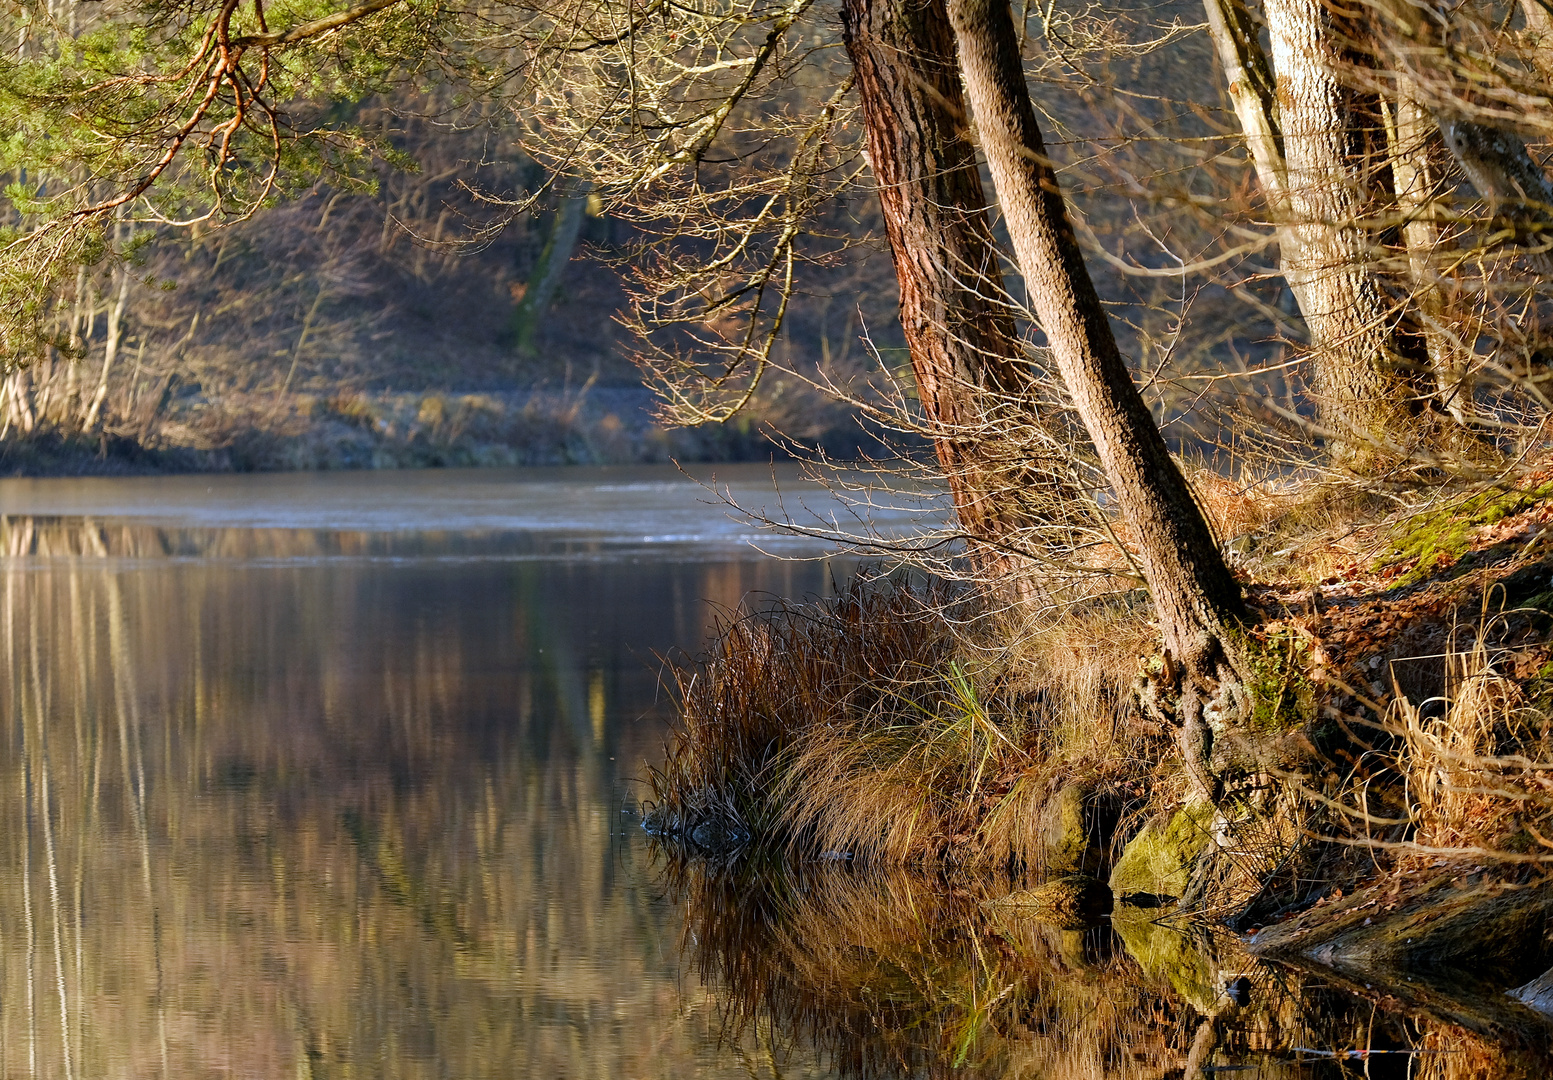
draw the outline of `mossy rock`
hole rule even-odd
[[[1043,807],[1040,816],[1040,834],[1042,849],[1042,864],[1047,874],[1102,874],[1107,862],[1106,843],[1115,826],[1116,807],[1103,797],[1097,800],[1093,788],[1075,783],[1061,787]]]
[[[1109,883],[1112,894],[1119,899],[1136,896],[1149,896],[1177,899],[1185,894],[1194,868],[1210,843],[1215,811],[1212,805],[1202,800],[1181,806],[1167,821],[1151,821],[1127,844],[1111,873]]]
[[[1158,910],[1119,905],[1112,913],[1112,925],[1126,950],[1150,980],[1167,984],[1190,1004],[1204,1014],[1213,1014],[1221,1004],[1222,984],[1219,965],[1206,935],[1196,933],[1161,922],[1154,918]]]

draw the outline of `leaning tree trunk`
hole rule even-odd
[[[1171,669],[1179,665],[1182,745],[1190,768],[1206,794],[1214,795],[1209,765],[1213,723],[1242,697],[1233,630],[1247,615],[1240,588],[1226,566],[1209,527],[1120,354],[1108,317],[1089,275],[1037,123],[1025,80],[1008,0],[948,0],[948,11],[957,39],[963,77],[999,201],[1033,306],[1066,386],[1092,438],[1133,541],[1158,614],[1165,647],[1165,683],[1174,683]]]
[[[1010,542],[1024,523],[1012,501],[997,496],[1006,482],[990,475],[982,454],[988,406],[1021,399],[1031,377],[1005,296],[974,147],[965,136],[963,95],[954,57],[954,41],[941,0],[843,0],[843,39],[854,66],[869,154],[897,273],[900,315],[923,411],[931,427],[937,460],[948,481],[977,576],[992,582],[1019,580],[1018,560],[1009,555]]]

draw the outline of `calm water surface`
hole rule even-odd
[[[1541,1075],[1546,1033],[1421,1002],[1373,1001],[1299,974],[1243,966],[1225,943],[1158,927],[1068,929],[1032,924],[986,904],[1011,882],[855,873],[844,867],[682,866],[653,851],[638,825],[639,778],[659,754],[669,718],[657,655],[701,645],[715,613],[751,595],[824,595],[856,565],[841,556],[789,562],[750,549],[821,558],[824,545],[753,530],[671,469],[550,470],[0,482],[0,1077],[789,1077],[855,1075],[1102,1076]],[[719,469],[743,505],[776,510],[769,469]],[[826,495],[785,478],[784,511],[830,513]],[[876,512],[885,529],[913,528],[916,510]],[[1244,972],[1244,994],[1223,993]]]

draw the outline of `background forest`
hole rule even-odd
[[[633,360],[644,352],[631,306],[653,292],[650,267],[665,235],[686,234],[710,251],[718,241],[687,227],[674,208],[619,196],[543,161],[552,134],[498,94],[474,102],[453,76],[396,73],[360,95],[312,102],[376,157],[349,170],[301,169],[291,190],[180,228],[160,210],[123,206],[63,272],[54,264],[43,340],[20,353],[0,392],[0,443],[6,472],[317,468],[761,458],[778,451],[763,429],[844,457],[880,450],[880,430],[860,428],[856,405],[804,382],[815,375],[873,403],[916,390],[891,379],[907,362],[896,306],[896,282],[871,185],[855,165],[832,185],[800,240],[804,262],[777,340],[783,363],[802,375],[772,379],[731,424],[677,426],[654,419],[654,400]],[[1053,89],[1048,115],[1095,253],[1094,269],[1130,354],[1153,373],[1146,390],[1161,415],[1204,402],[1200,372],[1253,365],[1303,335],[1292,299],[1256,263],[1217,264],[1211,274],[1157,276],[1180,262],[1177,250],[1210,242],[1223,214],[1246,202],[1248,177],[1218,80],[1178,78],[1215,62],[1195,4],[1032,12],[1025,25],[1036,78]],[[736,138],[748,138],[821,108],[824,88],[797,84],[755,103]],[[13,196],[58,196],[48,180],[29,189],[40,163],[24,133],[40,103],[24,91],[12,101],[21,131],[11,145]],[[21,59],[56,51],[43,28],[81,36],[90,22],[68,5],[44,18],[20,16]],[[1298,409],[1278,371],[1257,381]],[[46,216],[18,214],[15,235],[24,237]],[[831,27],[815,38],[822,58],[838,46]],[[1197,208],[1191,221],[1171,211],[1184,195]],[[924,440],[905,432],[907,452]],[[865,384],[884,373],[882,392]]]
[[[628,256],[638,234],[631,224],[606,212],[598,199],[546,191],[548,176],[493,123],[452,107],[449,94],[405,89],[341,108],[396,154],[358,184],[319,184],[224,227],[187,231],[114,225],[129,254],[122,262],[80,268],[63,286],[54,317],[65,342],[78,341],[78,353],[51,345],[6,379],[0,401],[0,445],[5,472],[292,469],[725,459],[769,455],[773,446],[758,433],[762,421],[847,452],[859,437],[842,408],[809,395],[797,406],[772,393],[739,425],[678,432],[653,421],[651,396],[631,362],[632,336],[615,318],[627,301]],[[787,348],[844,368],[858,363],[857,330],[865,313],[888,341],[893,332],[893,278],[887,258],[862,252],[838,268],[795,318]],[[479,198],[479,183],[534,200],[519,211]]]

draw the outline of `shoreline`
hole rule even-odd
[[[651,392],[641,387],[585,387],[576,391],[408,392],[344,393],[330,396],[296,392],[285,397],[229,395],[215,401],[193,395],[144,422],[117,416],[92,433],[38,421],[30,432],[12,426],[0,440],[0,477],[39,477],[471,467],[757,461],[790,456],[782,443],[767,437],[765,423],[711,424],[692,429],[668,428],[655,418]],[[837,416],[810,433],[812,441],[836,458],[854,457],[874,444],[847,416]]]
[[[1124,602],[1072,607],[1035,631],[977,613],[974,596],[920,594],[896,583],[857,589],[833,601],[732,618],[703,661],[678,672],[682,720],[663,769],[653,773],[644,828],[688,856],[714,862],[762,855],[883,870],[893,867],[1020,874],[1035,882],[1023,903],[1049,921],[1086,914],[1188,917],[1233,933],[1270,959],[1350,971],[1356,962],[1398,971],[1495,965],[1520,983],[1551,964],[1553,794],[1542,781],[1553,763],[1553,499],[1545,467],[1513,487],[1470,493],[1385,517],[1358,501],[1337,524],[1268,523],[1248,534],[1240,573],[1259,620],[1246,631],[1248,711],[1242,724],[1216,732],[1213,760],[1225,786],[1213,802],[1194,795],[1169,728],[1136,704],[1158,644],[1146,608]]]

